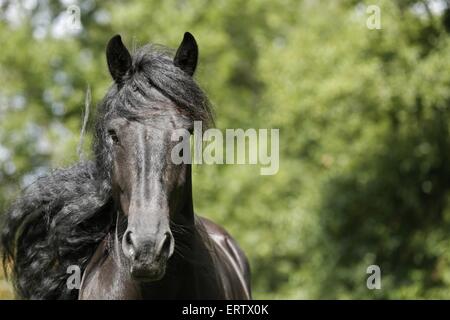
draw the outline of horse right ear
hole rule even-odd
[[[197,65],[198,55],[198,47],[195,39],[191,33],[185,31],[184,37],[175,55],[174,62],[175,65],[191,76],[194,74]]]
[[[131,55],[128,50],[122,42],[120,35],[115,35],[109,40],[106,50],[107,62],[110,73],[115,82],[119,84],[122,82],[124,77],[131,67],[132,63]]]

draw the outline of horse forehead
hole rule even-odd
[[[178,114],[176,113],[162,113],[160,114],[154,114],[149,117],[148,118],[138,122],[138,131],[148,134],[164,135],[169,133],[174,130],[184,128],[187,124],[188,121]]]
[[[127,135],[136,142],[136,146],[141,146],[151,144],[158,144],[165,145],[165,141],[166,142],[171,139],[172,133],[176,130],[183,127],[181,122],[177,122],[176,119],[172,119],[169,117],[163,117],[157,121],[147,121],[131,123],[125,131],[129,131],[125,134]]]

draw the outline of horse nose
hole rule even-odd
[[[123,251],[126,257],[131,258],[135,256],[136,250],[136,241],[133,232],[129,230],[127,230],[124,235],[122,246]]]
[[[167,231],[168,232],[165,232],[162,239],[159,244],[157,248],[156,255],[158,258],[164,255],[166,255],[167,259],[171,257],[173,253],[174,249],[174,241],[173,236],[171,232]]]
[[[151,239],[144,239],[136,237],[135,233],[130,230],[127,230],[124,235],[122,245],[123,251],[126,257],[134,260],[145,259],[153,251],[154,255],[153,256],[154,258],[158,259],[164,256],[167,259],[171,257],[174,251],[174,241],[172,233],[168,231],[163,234],[162,238],[159,242]],[[155,249],[155,243],[159,243],[158,244]],[[152,247],[154,248],[152,251]]]

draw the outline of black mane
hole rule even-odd
[[[168,50],[161,47],[149,45],[137,50],[132,57],[132,67],[123,83],[112,85],[97,110],[94,141],[94,161],[80,162],[69,168],[58,169],[39,179],[27,188],[4,215],[1,243],[4,269],[9,270],[17,295],[25,299],[77,299],[78,290],[68,290],[66,283],[68,277],[67,270],[68,265],[78,265],[83,271],[97,246],[107,234],[113,230],[115,221],[110,215],[112,203],[110,173],[112,160],[110,146],[106,134],[105,123],[112,117],[124,117],[132,119],[144,118],[152,108],[151,101],[155,102],[155,89],[174,104],[178,112],[191,119],[211,123],[212,117],[208,100],[191,76],[175,66]]]

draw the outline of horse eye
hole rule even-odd
[[[108,133],[110,136],[114,144],[118,144],[119,142],[118,136],[117,135],[115,131],[113,130],[109,130]]]

